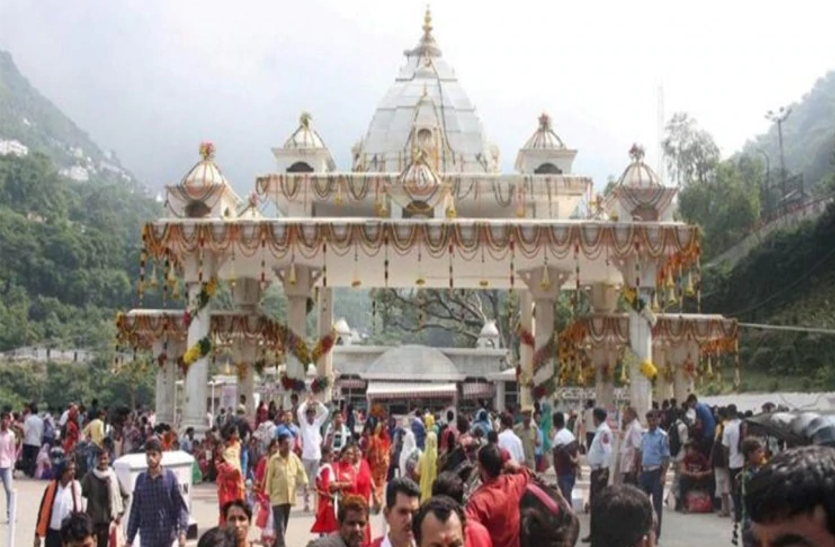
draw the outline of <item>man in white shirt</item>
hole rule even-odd
[[[734,513],[735,521],[739,522],[741,518],[741,497],[737,482],[737,478],[741,471],[745,463],[744,458],[740,449],[741,443],[741,421],[738,415],[737,407],[732,404],[727,407],[726,412],[729,421],[725,424],[721,442],[728,464],[730,479],[730,487]]]
[[[609,481],[609,475],[613,446],[613,436],[611,430],[606,422],[608,412],[601,408],[593,408],[592,415],[595,429],[595,433],[588,452],[588,462],[591,468],[590,484],[589,505],[591,506],[597,494],[607,486]],[[592,539],[588,536],[582,539],[582,543],[589,543]]]
[[[335,457],[336,457],[352,438],[352,435],[348,428],[344,423],[343,416],[338,410],[333,416],[333,420],[327,428],[326,441],[331,447]]]
[[[623,419],[623,425],[624,431],[623,440],[621,447],[620,473],[622,478],[622,482],[627,484],[638,485],[638,472],[640,461],[640,452],[642,439],[643,429],[638,419],[636,410],[632,407],[627,407],[624,412]]]
[[[29,405],[29,413],[24,422],[23,431],[23,446],[22,455],[25,475],[33,478],[36,466],[36,459],[42,443],[44,430],[44,424],[43,420],[38,414],[38,410],[36,405],[33,403]]]
[[[304,491],[305,511],[310,511],[309,497],[309,492],[315,489],[315,480],[318,475],[318,470],[321,459],[321,448],[323,440],[321,432],[321,428],[330,413],[324,404],[314,399],[312,394],[305,403],[299,405],[297,412],[301,437],[302,453],[302,461],[309,481],[305,486]]]
[[[500,419],[502,429],[498,436],[498,446],[504,449],[510,454],[511,460],[521,465],[525,463],[525,457],[524,448],[521,439],[513,432],[513,417],[505,412]]]
[[[35,533],[35,547],[40,547],[45,539],[45,547],[61,547],[62,541],[60,533],[62,521],[73,512],[84,511],[85,507],[80,482],[75,480],[76,464],[70,458],[54,464],[53,469],[56,474],[56,479],[48,483],[39,507]]]

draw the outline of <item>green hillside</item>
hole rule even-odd
[[[774,233],[730,271],[706,270],[704,282],[704,310],[731,315],[741,322],[835,330],[835,206],[831,206],[816,222],[807,222],[795,231]],[[748,329],[743,329],[740,350],[743,365],[753,376],[768,379],[758,385],[748,384],[748,388],[775,389],[835,390],[835,335]]]
[[[96,395],[110,404],[138,401],[152,403],[152,371],[142,366],[113,375],[111,369],[114,330],[113,319],[116,312],[133,306],[137,281],[142,223],[160,216],[163,208],[119,164],[114,156],[104,153],[74,122],[43,96],[22,76],[7,53],[0,51],[0,139],[16,139],[30,148],[27,157],[0,156],[0,352],[26,346],[94,350],[98,356],[90,366],[83,367],[51,364],[7,363],[0,366],[0,405],[19,405],[25,400],[38,400],[57,407],[71,400],[88,400]],[[59,174],[62,168],[76,165],[86,168],[90,179],[80,183]]]
[[[73,165],[75,161],[71,149],[79,148],[94,161],[98,162],[105,158],[100,148],[68,117],[31,85],[27,79],[20,73],[8,52],[0,50],[0,139],[15,139],[28,146],[31,150],[46,153],[60,166]]]

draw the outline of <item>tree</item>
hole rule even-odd
[[[719,149],[711,135],[706,131],[698,127],[697,121],[686,113],[676,113],[665,128],[666,135],[662,143],[663,152],[666,160],[668,170],[679,187],[685,186],[694,182],[705,183],[720,157]]]
[[[712,174],[704,183],[685,186],[679,193],[679,213],[686,222],[699,225],[703,231],[702,245],[704,258],[708,259],[730,247],[746,236],[752,227],[758,222],[760,213],[760,201],[759,184],[761,176],[758,162],[743,158],[739,163],[732,160],[728,160],[718,163]]]

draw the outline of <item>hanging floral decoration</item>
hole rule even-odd
[[[247,377],[248,373],[248,369],[247,364],[243,362],[240,362],[235,365],[236,369],[236,374],[239,381],[244,381]]]
[[[319,376],[312,381],[310,389],[312,393],[317,394],[323,393],[330,385],[330,379],[326,376]]]
[[[190,366],[199,360],[209,355],[213,347],[211,337],[207,336],[202,338],[195,344],[188,349],[179,360],[178,364],[184,375],[188,373]]]
[[[645,377],[650,380],[655,380],[658,374],[658,370],[656,366],[655,366],[650,359],[646,359],[641,362],[640,369],[641,374]]]
[[[669,383],[674,381],[674,372],[672,366],[668,363],[663,367],[662,371],[664,379]]]
[[[218,283],[217,278],[212,277],[209,281],[201,285],[201,289],[197,295],[194,302],[192,302],[190,307],[185,311],[183,318],[184,324],[188,328],[195,317],[205,308],[216,293]]]
[[[683,370],[686,376],[691,379],[695,379],[697,372],[696,366],[693,360],[689,354],[685,360],[682,364]]]
[[[157,357],[157,363],[160,368],[164,366],[168,359],[168,357],[167,353],[164,349]]]
[[[623,298],[630,308],[645,319],[651,327],[655,327],[657,322],[657,318],[655,314],[647,303],[644,298],[639,295],[638,290],[625,284],[621,292]]]
[[[293,378],[285,373],[283,373],[280,378],[281,387],[286,391],[299,392],[303,392],[306,388],[305,381],[302,379]]]

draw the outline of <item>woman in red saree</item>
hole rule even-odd
[[[360,450],[355,443],[349,443],[342,451],[342,456],[337,469],[337,477],[341,487],[343,495],[359,495],[369,503],[369,507],[373,507],[375,511],[379,510],[380,505],[370,467],[367,461],[362,458]],[[365,531],[364,547],[370,545],[371,539],[370,518]]]
[[[69,410],[62,445],[65,454],[69,455],[75,447],[78,442],[80,432],[78,424],[78,410],[76,406],[72,405]]]
[[[224,429],[222,435],[225,442],[222,451],[216,462],[218,498],[220,511],[219,522],[223,526],[223,508],[228,502],[245,498],[245,490],[241,464],[241,448],[238,436],[238,428],[233,424],[229,424]]]
[[[333,461],[333,452],[329,446],[323,446],[322,451],[322,457],[316,481],[316,488],[318,497],[315,521],[310,531],[322,535],[338,531],[339,526],[336,517],[336,507],[338,496],[342,486],[338,481]]]
[[[368,464],[370,468],[378,500],[382,500],[387,473],[390,462],[390,452],[391,444],[386,431],[382,423],[378,423],[375,428],[373,435],[370,436],[367,457]]]

